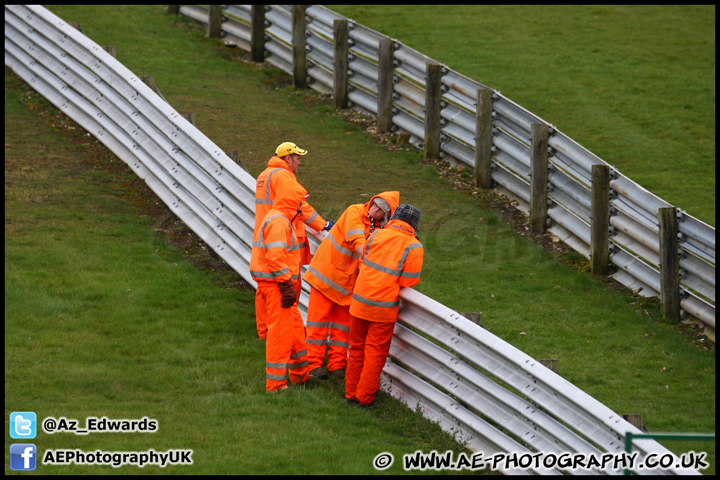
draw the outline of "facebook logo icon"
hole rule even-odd
[[[37,447],[33,444],[11,444],[10,449],[10,466],[11,470],[27,471],[36,469],[36,457]]]
[[[12,412],[10,416],[10,434],[11,438],[20,439],[32,439],[36,437],[37,419],[35,412]]]

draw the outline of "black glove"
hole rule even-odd
[[[280,290],[282,296],[281,303],[281,308],[289,308],[295,304],[296,298],[296,293],[293,282],[292,280],[287,280],[283,282],[278,282],[278,286]]]
[[[331,221],[328,221],[323,229],[323,230],[328,231],[335,225],[335,222]]]

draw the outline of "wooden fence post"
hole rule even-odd
[[[647,428],[645,426],[642,414],[623,414],[622,417],[632,425],[642,431],[647,431]]]
[[[231,160],[243,168],[246,172],[250,173],[246,166],[245,166],[244,162],[242,162],[238,149],[228,149],[230,150],[225,150],[225,152]]]
[[[80,25],[80,22],[76,21],[67,21],[67,24],[74,28],[82,33],[84,33]]]
[[[480,312],[466,312],[461,314],[464,317],[481,327],[485,328],[482,323],[482,313]]]
[[[607,275],[609,268],[609,229],[610,227],[609,218],[610,169],[608,165],[597,164],[592,166],[591,221],[591,272],[596,275]]]
[[[475,172],[476,186],[484,189],[488,189],[492,188],[491,168],[492,166],[492,111],[493,107],[492,92],[490,89],[477,89],[477,96],[476,119],[476,139],[475,162]]]
[[[677,213],[674,207],[658,208],[659,219],[660,249],[661,299],[662,305],[663,317],[678,321],[680,320],[679,255],[678,227],[677,218]]]
[[[347,19],[336,19],[333,26],[334,40],[334,85],[335,108],[342,109],[348,108],[348,49],[349,27]]]
[[[548,126],[544,124],[531,124],[531,190],[529,223],[530,231],[535,234],[541,234],[545,232],[545,227],[547,215],[547,192],[548,170]]]
[[[558,373],[558,365],[559,363],[557,359],[538,359],[538,361],[546,367],[553,371],[554,373]]]
[[[251,16],[252,27],[251,28],[251,47],[252,61],[258,63],[263,63],[265,52],[264,48],[265,42],[265,5],[252,5]]]
[[[151,90],[155,91],[156,89],[155,81],[153,76],[139,76],[140,80],[148,86]]]
[[[424,160],[435,160],[439,159],[440,149],[441,118],[441,89],[442,65],[429,62],[426,66],[425,107],[425,123]]]
[[[292,25],[293,61],[293,83],[296,88],[303,89],[307,86],[306,44],[305,5],[292,5]]]
[[[222,19],[222,5],[209,5],[208,32],[208,38],[220,38]]]
[[[392,127],[392,105],[393,83],[393,69],[394,49],[392,40],[388,38],[382,38],[379,44],[379,64],[378,103],[377,107],[378,117],[378,127],[379,133],[387,133],[391,131]]]
[[[193,125],[195,125],[195,113],[193,112],[179,112],[182,117],[184,118]]]
[[[116,58],[116,46],[112,45],[108,46],[102,46],[102,48],[114,58]]]

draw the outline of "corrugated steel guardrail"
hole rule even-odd
[[[547,230],[590,259],[590,213],[592,164],[609,165],[546,122],[493,90],[493,179],[499,191],[517,201],[519,209],[528,211],[530,196],[530,133],[532,124],[547,124],[550,130],[548,189],[550,226]],[[671,206],[612,168],[610,261],[618,268],[612,277],[640,295],[660,297],[658,209]],[[715,229],[680,210],[679,217],[682,312],[714,329],[715,325]],[[475,168],[476,91],[487,87],[444,67],[443,74],[441,156],[452,164]],[[409,142],[421,148],[424,140],[425,65],[436,61],[394,40],[393,124],[398,131],[412,134]],[[355,109],[367,114],[377,115],[379,41],[387,37],[350,20],[349,60],[350,90],[348,97]],[[306,8],[308,73],[310,87],[322,93],[333,93],[333,22],[344,17],[318,4]],[[267,62],[292,74],[292,6],[266,5],[266,38]],[[251,5],[233,5],[223,8],[227,21],[223,22],[222,29],[230,42],[250,51]],[[181,13],[207,25],[208,10],[198,6],[181,6]]]
[[[41,6],[5,6],[5,64],[75,122],[88,131],[131,167],[171,209],[184,222],[235,270],[254,286],[248,269],[253,220],[255,180],[128,69],[91,40]],[[413,406],[420,404],[425,415],[434,419],[451,432],[459,430],[468,447],[486,452],[580,452],[588,454],[621,453],[626,432],[642,433],[605,406],[525,354],[451,310],[412,289],[402,289],[403,303],[388,365],[384,370],[384,389]],[[652,453],[675,456],[654,440],[638,440],[634,449],[643,458]],[[662,471],[638,469],[638,473],[699,473],[693,470],[671,469]],[[529,469],[536,473],[563,473],[558,470]],[[525,470],[502,470],[508,473],[529,473]],[[306,310],[307,295],[304,291],[301,302]],[[606,469],[603,473],[621,473],[620,469]]]

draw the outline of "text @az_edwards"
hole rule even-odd
[[[131,433],[135,432],[146,433],[154,433],[158,431],[158,421],[144,416],[142,419],[121,419],[117,420],[104,417],[99,418],[95,417],[87,417],[84,428],[79,426],[78,420],[61,417],[58,419],[51,417],[46,417],[42,423],[42,427],[45,433],[52,434],[59,432],[72,433],[79,435],[86,435],[90,433],[115,432],[124,433]]]

